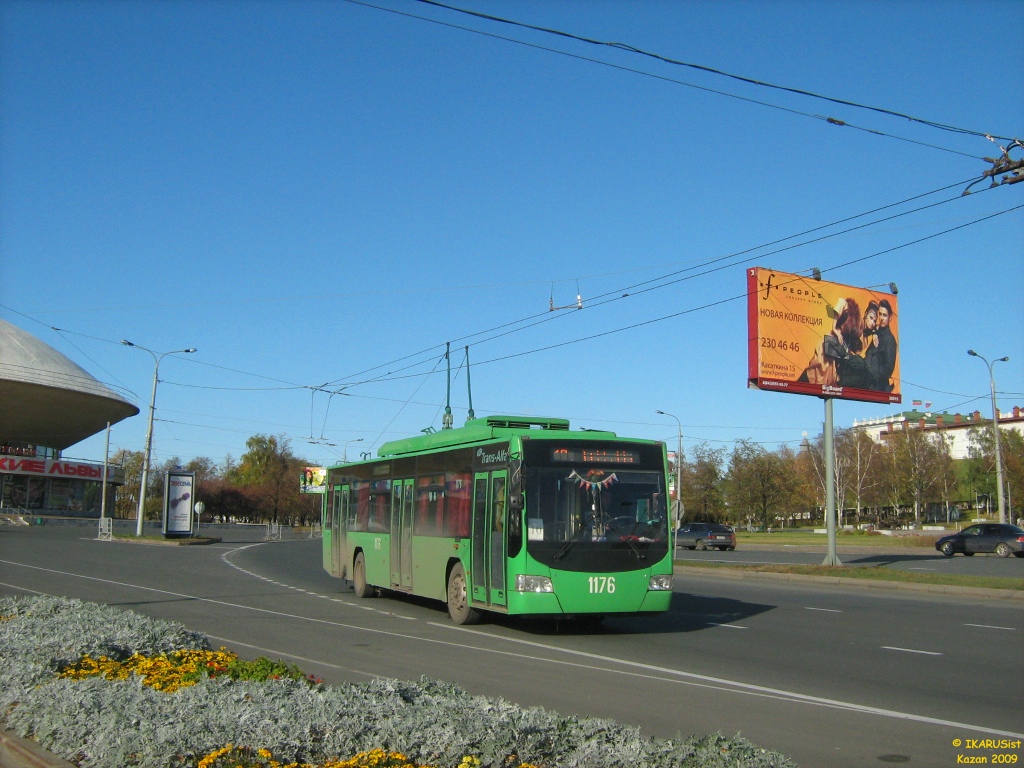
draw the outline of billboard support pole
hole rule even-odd
[[[837,517],[836,512],[834,435],[833,406],[833,398],[824,398],[825,406],[824,443],[824,449],[826,504],[826,522],[828,545],[827,554],[822,564],[828,566],[837,566],[842,564],[838,557],[836,550]]]

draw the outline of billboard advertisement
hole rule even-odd
[[[760,389],[850,400],[885,403],[900,403],[899,316],[896,295],[756,267],[747,269],[748,329],[748,386]]]
[[[163,515],[163,532],[164,536],[175,535],[192,535],[193,531],[194,517],[193,513],[195,501],[195,472],[168,471],[165,475]]]
[[[300,479],[300,493],[326,494],[326,485],[327,471],[325,467],[307,467],[303,469]]]

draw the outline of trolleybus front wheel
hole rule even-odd
[[[456,563],[449,574],[447,590],[447,603],[449,615],[454,623],[458,625],[473,624],[478,623],[481,618],[481,612],[469,606],[468,591],[464,569],[460,563]]]
[[[359,552],[356,556],[353,568],[353,585],[356,597],[361,598],[368,598],[374,596],[375,592],[375,588],[367,583],[366,578],[365,558],[363,553]]]

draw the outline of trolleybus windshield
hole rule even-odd
[[[663,559],[668,552],[668,533],[663,472],[612,466],[595,467],[578,464],[569,466],[527,467],[525,475],[526,482],[527,550],[539,562],[560,570],[606,572],[646,569]]]

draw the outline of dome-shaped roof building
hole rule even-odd
[[[139,413],[139,408],[123,396],[97,380],[73,361],[22,329],[0,318],[0,506],[85,514],[96,511],[91,500],[97,496],[96,479],[102,478],[102,466],[60,460],[61,451],[105,429],[108,423],[113,424]]]
[[[20,328],[0,319],[0,404],[0,442],[36,444],[62,450],[103,430],[108,422],[112,424],[139,413],[138,407],[100,382],[64,355]]]

